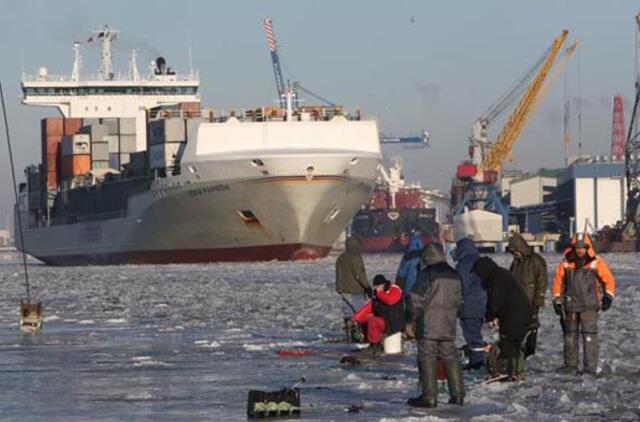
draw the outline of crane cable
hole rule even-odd
[[[30,304],[30,288],[27,265],[22,223],[15,173],[15,169],[11,144],[9,126],[7,118],[5,101],[3,91],[2,84],[0,81],[0,98],[2,106],[3,117],[9,157],[13,184],[13,188],[16,205],[16,213],[19,231],[20,241],[22,253],[27,300]]]

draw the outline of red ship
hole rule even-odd
[[[400,160],[396,161],[387,174],[381,167],[381,175],[373,194],[369,200],[355,216],[351,226],[351,236],[359,236],[362,241],[362,252],[368,253],[381,252],[403,252],[412,234],[417,231],[421,233],[425,244],[439,239],[439,227],[436,217],[436,208],[427,206],[429,199],[429,192],[418,186],[405,186]]]

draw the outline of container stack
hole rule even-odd
[[[63,137],[61,145],[62,167],[62,178],[66,180],[82,175],[90,171],[91,167],[91,146],[89,134],[76,134],[74,135],[67,135]]]
[[[186,144],[186,127],[187,121],[184,119],[173,118],[169,119],[160,119],[149,122],[149,169],[154,169],[173,168],[179,165],[181,156]]]
[[[59,151],[60,145],[64,132],[62,118],[46,118],[41,120],[41,139],[42,153],[43,177],[48,190],[56,190],[59,180]]]

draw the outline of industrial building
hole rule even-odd
[[[553,172],[545,171],[519,181],[512,181],[510,185],[511,208],[510,213],[510,223],[519,225],[521,231],[539,233],[544,231],[570,233],[583,230],[596,231],[606,226],[612,226],[624,218],[626,203],[624,168],[624,162],[608,156],[594,156],[575,161],[566,168],[556,172],[556,177],[552,176]]]

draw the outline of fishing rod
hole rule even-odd
[[[42,313],[43,311],[41,302],[31,303],[31,290],[28,271],[21,213],[19,205],[19,200],[15,172],[15,168],[8,121],[2,84],[0,81],[0,101],[2,105],[2,111],[9,157],[15,203],[15,213],[18,225],[18,231],[24,271],[26,295],[26,301],[20,300],[20,321],[19,326],[21,332],[36,333],[42,328]]]
[[[5,101],[3,91],[2,84],[0,81],[0,98],[2,105],[3,118],[8,149],[8,153],[10,162],[13,189],[16,206],[18,206],[19,202],[15,173],[15,169],[11,144],[9,126],[7,118]],[[22,254],[27,300],[30,303],[30,287],[28,273],[26,253],[24,249],[24,240],[21,215],[18,207],[17,213],[16,211]]]

